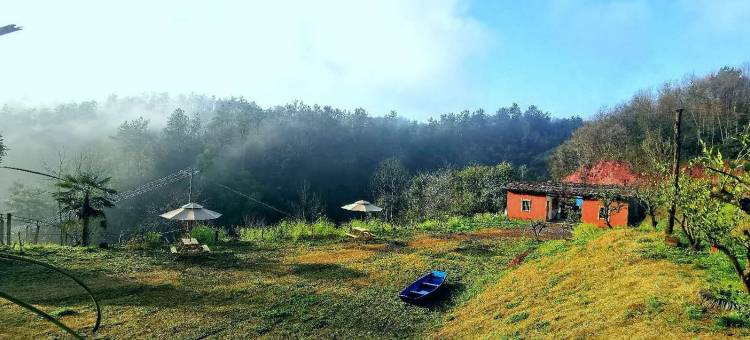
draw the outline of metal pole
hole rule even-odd
[[[677,198],[679,194],[680,161],[681,157],[680,155],[681,147],[681,128],[682,114],[684,109],[680,108],[680,109],[675,110],[675,115],[673,129],[674,140],[673,159],[673,196],[669,212],[669,217],[667,229],[665,231],[666,235],[672,235],[674,229],[676,210]]]
[[[36,229],[34,237],[34,243],[36,244],[40,243],[37,241],[39,240],[40,226],[39,222],[37,220],[36,225]]]
[[[6,227],[7,225],[6,234],[6,241],[8,245],[11,245],[12,244],[11,239],[11,233],[12,217],[11,213],[7,213],[6,218]]]
[[[2,215],[0,215],[0,244],[4,244],[4,237],[5,223]]]

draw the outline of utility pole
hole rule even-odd
[[[6,240],[8,246],[12,245],[11,238],[11,225],[12,217],[11,213],[7,213],[6,218],[6,228],[7,226],[6,233]]]
[[[669,212],[668,224],[664,234],[670,237],[673,233],[675,221],[677,198],[679,194],[680,159],[681,143],[681,128],[682,116],[684,109],[680,108],[675,111],[673,130],[674,139],[673,146],[673,167],[672,171],[673,179],[673,196]]]

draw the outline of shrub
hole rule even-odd
[[[195,238],[199,243],[204,244],[211,245],[216,244],[217,238],[218,241],[225,240],[227,236],[225,231],[221,228],[217,228],[205,225],[198,225],[192,229],[191,233],[191,237]]]
[[[646,311],[650,314],[656,314],[660,313],[663,309],[665,303],[659,300],[659,299],[655,297],[651,297],[646,300]]]
[[[376,219],[369,219],[365,220],[355,219],[350,221],[342,226],[346,231],[352,228],[362,228],[367,229],[373,232],[376,232],[388,230],[394,230],[394,226],[392,224]]]
[[[431,232],[468,232],[488,228],[502,228],[506,229],[515,228],[522,228],[526,226],[526,222],[509,220],[505,216],[487,213],[477,214],[471,217],[455,216],[449,216],[438,219],[427,219],[415,225],[416,229]]]
[[[239,231],[240,239],[244,241],[259,241],[270,240],[274,241],[287,240],[297,241],[301,240],[318,239],[332,239],[344,237],[349,227],[343,228],[337,228],[333,223],[326,219],[321,218],[312,223],[307,223],[303,221],[295,221],[283,220],[274,226],[266,228],[241,228]]]
[[[144,239],[144,244],[147,248],[152,249],[157,248],[162,245],[162,241],[160,233],[153,231],[151,231],[144,234],[143,241]]]
[[[517,323],[528,318],[529,314],[528,312],[524,311],[510,316],[508,322],[511,323]]]
[[[125,248],[131,250],[135,250],[156,249],[163,245],[162,244],[161,234],[154,231],[150,231],[143,234],[134,235],[127,240],[125,244]]]
[[[716,320],[716,324],[721,327],[728,328],[750,327],[750,321],[745,317],[739,313],[733,312],[721,316]]]
[[[686,306],[685,311],[688,318],[688,319],[693,320],[699,320],[703,318],[706,312],[706,308],[702,306],[698,305],[691,305],[693,304]]]
[[[421,230],[428,231],[436,231],[442,229],[441,224],[436,220],[430,219],[422,222],[416,225],[416,228]]]
[[[485,213],[480,213],[482,214],[477,214],[472,217],[473,221],[484,226],[488,227],[492,227],[501,226],[505,224],[509,221],[504,215],[499,214]]]
[[[79,314],[76,310],[66,307],[61,307],[49,313],[51,315],[59,319],[60,318],[64,316],[76,315]]]
[[[583,223],[579,224],[573,228],[572,235],[573,242],[579,244],[585,244],[603,234],[605,231],[592,224]]]

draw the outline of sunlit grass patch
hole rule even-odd
[[[534,244],[526,238],[506,238],[501,234],[465,232],[410,236],[382,237],[367,241],[290,239],[220,242],[211,247],[212,252],[203,256],[185,258],[173,257],[163,250],[85,249],[65,247],[29,247],[26,255],[45,258],[81,275],[101,299],[104,307],[105,319],[100,336],[114,338],[198,338],[211,334],[220,338],[294,338],[307,337],[330,338],[413,338],[426,336],[441,323],[446,312],[464,303],[498,280],[506,270],[506,263]],[[63,316],[68,324],[81,328],[90,326],[92,314],[82,294],[67,295],[60,285],[43,285],[50,280],[36,268],[13,266],[11,271],[0,265],[0,288],[28,279],[30,283],[18,289],[27,296],[43,296],[36,303],[50,312],[64,307],[76,310],[79,314]],[[406,285],[431,269],[445,269],[449,274],[445,299],[432,308],[423,308],[406,305],[398,299],[398,292]],[[10,315],[0,306],[0,323],[11,326],[3,330],[20,338],[56,337],[58,332],[43,322],[23,313]],[[419,239],[412,248],[409,242]]]
[[[318,263],[323,264],[342,263],[346,263],[360,261],[370,258],[376,255],[377,251],[365,248],[345,248],[343,249],[323,250],[304,252],[300,255],[288,259],[289,262],[294,263],[307,264]]]
[[[443,251],[449,251],[454,249],[458,245],[459,241],[455,239],[440,238],[429,236],[422,236],[408,243],[408,247],[416,249],[421,249],[438,252]]]
[[[627,230],[598,231],[588,230],[578,234],[578,242],[568,249],[558,243],[540,247],[542,252],[556,255],[539,256],[502,277],[449,316],[435,335],[440,338],[485,337],[494,338],[519,336],[535,338],[550,333],[563,338],[587,337],[595,334],[601,337],[622,337],[624,333],[635,337],[652,338],[666,337],[689,338],[700,332],[709,332],[711,327],[694,306],[688,314],[684,303],[699,307],[697,293],[704,283],[703,273],[694,268],[664,260],[643,258],[641,254],[642,243],[636,241],[642,232]],[[688,275],[674,275],[683,271]]]

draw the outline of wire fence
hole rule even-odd
[[[45,217],[41,219],[19,216],[9,213],[0,214],[0,243],[5,245],[24,244],[57,243],[63,245],[77,245],[80,241],[80,231],[69,230],[65,226],[65,222],[72,219],[75,211],[62,211],[56,216]],[[113,202],[118,202],[134,198],[146,193],[186,178],[191,178],[199,172],[193,168],[187,168],[163,177],[141,185],[133,189],[107,197]],[[172,234],[184,229],[175,229],[163,232],[154,230],[123,230],[118,233],[99,230],[94,230],[97,239],[121,244],[132,236],[145,234],[147,232],[156,232],[166,239]],[[293,217],[292,214],[237,190],[220,183],[213,183],[218,186],[287,217]],[[51,175],[35,171],[10,167],[2,167],[10,169],[28,172],[60,179]]]

